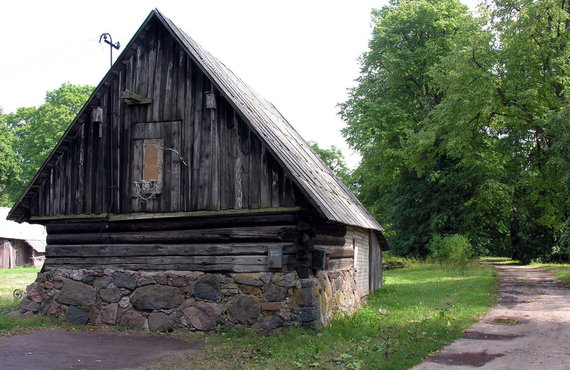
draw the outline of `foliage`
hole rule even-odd
[[[456,267],[463,273],[469,265],[473,264],[476,257],[475,251],[468,238],[462,235],[455,234],[445,236],[437,235],[433,236],[428,246],[431,253],[430,256],[436,262]]]
[[[0,109],[0,206],[10,206],[11,202],[9,194],[16,192],[14,188],[19,181],[20,180],[21,170],[19,166],[18,159],[14,151],[14,145],[15,137],[5,122],[5,117]]]
[[[570,106],[565,92],[570,85],[570,9],[566,3],[552,0],[490,0],[480,17],[473,16],[456,0],[395,0],[373,14],[375,26],[368,50],[363,56],[361,74],[347,101],[341,105],[341,114],[348,124],[344,132],[350,145],[362,154],[363,161],[355,173],[363,203],[384,223],[393,252],[406,255],[426,256],[431,236],[461,234],[469,240],[475,249],[528,261],[541,256],[570,257],[569,237],[570,194]]]
[[[386,286],[368,298],[367,304],[352,316],[339,316],[327,327],[318,332],[292,329],[276,335],[266,336],[247,330],[237,330],[207,337],[207,342],[215,344],[207,350],[207,357],[198,359],[192,354],[177,363],[169,363],[168,368],[184,368],[189,363],[198,368],[304,368],[315,367],[319,368],[380,369],[408,369],[419,363],[431,352],[439,349],[463,335],[463,331],[477,320],[495,302],[497,289],[497,278],[493,268],[489,266],[476,266],[466,271],[466,276],[460,276],[453,270],[441,265],[418,264],[410,268],[386,271]]]
[[[308,143],[314,151],[318,154],[321,159],[333,172],[347,187],[351,188],[352,183],[352,179],[351,172],[348,168],[345,161],[344,157],[340,149],[333,145],[329,148],[321,148],[316,142],[310,141]]]
[[[16,175],[11,177],[11,181],[2,193],[4,198],[8,195],[11,202],[14,202],[32,178],[54,148],[58,141],[90,95],[93,90],[92,86],[80,86],[64,83],[61,87],[46,93],[45,103],[39,107],[32,107],[18,108],[15,113],[4,114],[2,127],[10,131],[12,138],[12,152],[17,158],[18,165]]]

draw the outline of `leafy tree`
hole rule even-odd
[[[61,87],[46,93],[45,103],[38,108],[32,107],[18,108],[16,112],[4,115],[5,125],[14,136],[13,145],[14,151],[18,158],[21,175],[18,183],[9,190],[9,195],[12,201],[15,201],[26,185],[33,177],[55,146],[69,125],[93,91],[93,86],[80,86],[64,83]]]
[[[467,169],[455,158],[439,148],[438,125],[431,115],[445,97],[445,89],[435,81],[431,72],[438,67],[442,58],[449,55],[460,35],[466,35],[475,23],[465,6],[455,0],[394,0],[387,6],[373,12],[375,26],[369,48],[361,60],[362,68],[357,87],[351,90],[350,98],[341,105],[341,114],[349,126],[343,131],[349,144],[362,154],[363,161],[354,174],[360,183],[360,198],[388,228],[392,248],[396,253],[427,255],[426,247],[433,235],[461,232],[465,222],[465,204],[477,191],[477,183],[472,182]]]
[[[344,156],[339,148],[333,145],[329,148],[321,148],[316,142],[310,141],[308,142],[311,147],[319,156],[323,161],[348,188],[352,187],[352,181],[351,172],[347,167]]]
[[[19,184],[20,170],[18,160],[13,148],[15,137],[5,122],[5,116],[0,108],[0,206],[11,206],[10,194],[14,192],[14,188]]]
[[[479,18],[472,17],[457,2],[450,0],[396,0],[375,13],[377,23],[368,52],[362,57],[362,73],[348,101],[341,105],[341,113],[349,125],[344,132],[350,144],[363,154],[363,162],[355,172],[363,202],[379,215],[390,231],[391,244],[397,252],[425,256],[427,244],[433,237],[460,234],[467,237],[474,248],[512,256],[525,261],[535,258],[570,258],[570,110],[566,92],[570,84],[570,3],[551,0],[497,0],[490,2]]]

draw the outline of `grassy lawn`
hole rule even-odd
[[[570,264],[543,264],[533,263],[533,265],[537,266],[542,269],[549,271],[553,273],[557,279],[567,282],[570,282]]]
[[[464,330],[476,321],[496,301],[497,279],[494,268],[490,266],[474,266],[463,274],[440,266],[416,264],[410,268],[386,271],[385,287],[369,298],[368,304],[351,317],[339,317],[330,326],[316,333],[299,329],[290,330],[278,335],[264,336],[247,331],[237,331],[205,336],[206,341],[214,344],[205,353],[191,354],[185,359],[177,363],[169,362],[164,368],[185,368],[190,365],[199,368],[305,368],[309,367],[330,368],[363,368],[406,369],[418,363],[431,352],[461,336]],[[188,340],[196,339],[189,334]]]
[[[15,301],[13,297],[13,291],[16,289],[20,289],[25,291],[26,286],[32,283],[36,278],[39,269],[23,267],[18,267],[11,269],[0,269],[0,313],[6,313],[17,309],[19,302]]]
[[[10,312],[18,309],[19,302],[13,298],[13,293],[14,289],[21,289],[25,291],[26,286],[32,283],[36,278],[39,269],[19,267],[12,269],[0,269],[0,336],[10,335],[16,333],[22,332],[32,328],[51,326],[60,324],[56,321],[42,316],[35,316],[28,318],[13,318],[6,315]]]

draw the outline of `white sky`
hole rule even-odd
[[[14,112],[18,107],[42,105],[46,92],[57,88],[64,82],[97,86],[109,67],[109,47],[98,43],[100,34],[109,32],[114,40],[125,46],[152,9],[157,8],[264,97],[273,103],[306,140],[317,141],[323,148],[334,144],[342,149],[351,168],[357,164],[359,157],[350,151],[340,133],[343,123],[338,114],[337,104],[344,101],[359,72],[358,57],[366,50],[371,31],[371,10],[385,5],[387,0],[288,0],[284,1],[264,0],[198,0],[77,1],[49,1],[14,0],[0,2],[0,34],[2,38],[0,60],[0,106],[5,113]]]

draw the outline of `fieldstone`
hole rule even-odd
[[[192,298],[191,298],[184,300],[184,302],[179,306],[179,310],[184,310],[184,309],[192,306],[195,304],[196,300]]]
[[[39,304],[35,302],[28,298],[24,298],[20,303],[19,308],[24,311],[37,312],[40,306]]]
[[[69,278],[76,281],[81,281],[84,275],[84,272],[80,270],[73,270],[69,272]]]
[[[280,311],[281,309],[281,303],[279,302],[263,302],[265,303],[261,303],[261,309],[264,311]]]
[[[157,331],[170,331],[175,325],[175,321],[166,314],[161,312],[151,313],[148,318],[149,329]]]
[[[137,287],[137,283],[136,279],[129,275],[125,273],[121,272],[116,272],[113,276],[114,280],[113,282],[116,287],[122,288],[126,288],[132,290]]]
[[[136,279],[137,283],[137,286],[143,286],[147,285],[154,284],[156,283],[153,277],[151,276],[145,275],[141,275]]]
[[[44,285],[44,288],[49,290],[53,289],[54,285],[51,281],[46,281]]]
[[[120,289],[116,287],[112,287],[108,288],[100,289],[99,293],[102,300],[106,302],[114,303],[118,302],[122,298],[121,289]]]
[[[237,296],[232,299],[229,304],[228,311],[231,315],[238,323],[243,324],[252,324],[256,322],[259,315],[261,311],[261,307],[260,302],[258,298],[253,296],[244,296]]]
[[[295,272],[291,272],[286,274],[278,273],[274,274],[271,279],[272,282],[282,287],[287,287],[285,288],[293,287],[295,286],[298,280],[297,276]]]
[[[262,291],[261,288],[253,286],[247,285],[242,285],[241,288],[241,290],[244,294],[261,295]]]
[[[121,318],[120,324],[140,329],[148,329],[148,323],[146,317],[135,311],[129,310],[124,313]]]
[[[260,279],[264,284],[268,284],[270,282],[271,278],[273,275],[274,274],[270,272],[266,272],[261,275]]]
[[[287,293],[287,288],[286,288],[272,284],[270,284],[270,285],[263,294],[265,298],[266,299],[271,302],[279,302],[283,301],[286,297]]]
[[[282,326],[284,320],[278,316],[274,314],[266,314],[262,315],[262,320],[260,324],[261,328],[266,331],[271,331],[277,328]]]
[[[314,278],[309,278],[305,279],[300,279],[301,287],[304,288],[315,287],[317,284],[318,280]]]
[[[206,299],[211,300],[217,300],[222,297],[221,290],[221,284],[219,276],[210,274],[200,277],[194,284],[193,291],[193,295],[198,298]]]
[[[184,309],[183,312],[186,317],[195,328],[199,330],[205,331],[215,329],[216,323],[218,318],[221,314],[221,309],[217,304],[209,302],[197,302],[194,306]]]
[[[170,285],[178,287],[182,287],[188,285],[188,283],[185,277],[183,276],[177,275],[173,275],[169,277],[168,281],[168,285]]]
[[[122,297],[118,303],[118,304],[121,308],[125,308],[129,306],[130,302],[130,301],[129,297]]]
[[[104,276],[95,278],[92,283],[95,288],[99,290],[100,289],[106,288],[111,284],[113,280],[112,277],[106,275]]]
[[[96,300],[96,290],[90,286],[77,281],[71,280],[70,279],[62,278],[63,284],[58,300],[59,303],[71,305],[76,306],[84,306],[91,305],[95,304]]]
[[[72,305],[68,307],[66,318],[67,321],[76,324],[84,325],[88,323],[89,321],[89,317],[88,313],[77,307]]]
[[[55,315],[58,311],[58,306],[56,304],[52,303],[49,307],[47,312],[51,315]]]
[[[259,287],[263,286],[263,282],[259,278],[263,275],[260,273],[239,273],[241,274],[236,274],[233,276],[235,281],[240,284],[254,286]]]
[[[97,275],[90,274],[86,274],[81,278],[81,282],[88,285],[92,285],[94,280],[97,278]]]
[[[297,308],[294,312],[298,317],[301,322],[307,322],[314,321],[319,319],[318,310],[316,307],[303,307],[301,308]]]
[[[140,310],[152,310],[173,308],[178,306],[184,301],[184,296],[181,290],[175,287],[162,285],[148,285],[146,286],[140,287],[135,290],[131,297],[131,301],[134,307]]]
[[[42,300],[42,296],[40,291],[36,288],[37,289],[32,290],[27,293],[28,298],[37,303],[40,303]]]

